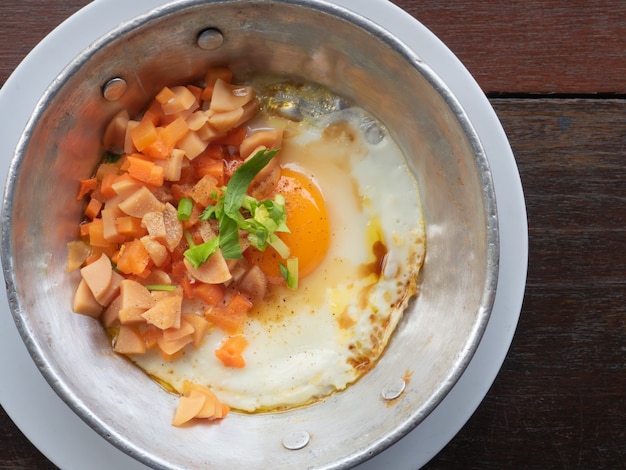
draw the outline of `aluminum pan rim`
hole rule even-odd
[[[27,319],[21,314],[23,308],[15,288],[13,249],[10,232],[13,203],[11,196],[15,178],[20,169],[21,157],[28,146],[30,137],[44,110],[62,87],[64,82],[85,64],[97,50],[119,37],[157,18],[179,12],[181,8],[189,8],[206,3],[200,0],[172,2],[166,6],[155,9],[119,26],[95,42],[72,61],[48,88],[37,105],[18,144],[16,154],[12,161],[3,200],[2,221],[2,255],[4,274],[7,281],[10,306],[18,329],[39,369],[55,391],[77,414],[107,440],[133,457],[159,468],[171,468],[145,454],[91,413],[70,389],[66,388],[57,369],[46,360],[39,345],[32,337],[32,330]],[[488,277],[482,297],[480,317],[460,363],[426,407],[423,414],[410,416],[395,432],[332,468],[348,468],[365,460],[391,445],[411,430],[437,406],[457,381],[476,350],[488,321],[496,291],[499,256],[498,225],[494,189],[488,162],[478,136],[462,108],[448,88],[414,52],[388,32],[369,20],[341,7],[321,1],[307,0],[286,1],[276,0],[273,2],[297,4],[306,8],[315,9],[340,17],[372,33],[406,58],[431,84],[455,112],[475,151],[476,163],[482,176],[483,199],[487,210],[487,232],[489,249],[487,251]],[[222,0],[214,3],[237,3],[237,0]]]

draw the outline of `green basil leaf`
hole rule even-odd
[[[251,158],[242,164],[233,174],[228,183],[226,193],[224,197],[224,210],[225,214],[232,216],[240,210],[249,186],[256,175],[266,166],[279,150],[278,149],[272,150],[263,149],[258,152]]]

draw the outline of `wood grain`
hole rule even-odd
[[[393,0],[397,4],[435,33],[460,59],[487,93],[626,94],[626,6],[623,0],[530,0],[519,2],[504,0]],[[48,0],[44,3],[40,0],[4,0],[0,5],[0,14],[4,19],[0,23],[0,86],[28,52],[55,26],[89,2],[85,0]]]
[[[524,304],[515,337],[504,365],[491,390],[473,417],[445,450],[425,468],[432,469],[494,469],[505,468],[548,469],[625,468],[626,453],[626,208],[626,102],[622,100],[525,100],[491,100],[508,135],[517,160],[526,197],[529,226],[529,270]]]
[[[527,288],[519,324],[511,348],[495,383],[472,418],[448,446],[425,467],[429,470],[450,469],[626,469],[626,99],[626,62],[626,3],[622,0],[588,2],[580,0],[529,0],[521,3],[504,0],[394,0],[439,36],[472,72],[485,92],[508,97],[491,101],[509,137],[519,167],[528,210],[530,252]],[[0,86],[30,49],[61,21],[89,2],[85,0],[4,0],[0,4]],[[35,449],[0,409],[0,469],[52,469],[56,468]],[[585,99],[562,99],[577,94]]]
[[[396,0],[392,2],[402,7],[436,34],[460,59],[487,93],[550,93],[567,94],[626,93],[626,9],[623,0],[542,0],[508,1],[478,0],[448,1],[434,0],[406,1]]]

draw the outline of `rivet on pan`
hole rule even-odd
[[[404,391],[406,387],[406,383],[404,379],[397,379],[399,380],[388,383],[383,389],[381,393],[383,399],[388,400],[394,400],[401,396]]]
[[[117,77],[109,80],[103,87],[102,93],[104,98],[109,101],[115,101],[119,99],[123,96],[127,89],[127,84],[125,80],[121,78]]]
[[[304,448],[310,441],[310,436],[308,432],[304,431],[298,431],[290,433],[283,438],[282,443],[285,448],[289,450],[298,450]]]
[[[197,38],[197,45],[202,49],[207,50],[211,50],[219,48],[223,43],[223,37],[222,32],[215,28],[209,28],[200,32]]]

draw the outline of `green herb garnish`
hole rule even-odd
[[[195,269],[199,268],[201,264],[207,261],[211,255],[215,253],[219,248],[219,236],[208,241],[198,245],[194,244],[188,231],[185,231],[185,235],[189,244],[189,248],[184,252],[184,256],[192,265]]]
[[[288,287],[295,290],[298,286],[298,258],[288,258],[286,264],[280,263],[280,271],[282,276],[286,281]]]
[[[219,248],[226,259],[238,259],[242,257],[239,235],[240,230],[246,231],[248,240],[256,249],[263,251],[270,245],[282,258],[287,260],[284,277],[291,288],[297,287],[297,258],[288,259],[290,252],[289,247],[277,236],[276,232],[289,232],[286,221],[285,198],[278,193],[273,200],[259,201],[246,193],[250,184],[254,178],[270,161],[279,150],[264,150],[258,152],[238,168],[233,174],[226,187],[222,187],[222,195],[216,198],[216,204],[206,207],[200,216],[200,220],[218,220],[219,235],[213,239],[200,245],[194,245],[188,236],[190,248],[183,254],[196,268],[204,262]]]
[[[154,284],[156,285],[146,285],[145,287],[150,291],[172,291],[176,290],[176,286],[172,285],[158,284]]]
[[[188,221],[191,216],[193,208],[193,200],[188,197],[184,197],[179,201],[177,209],[177,216],[178,220],[183,221]]]

